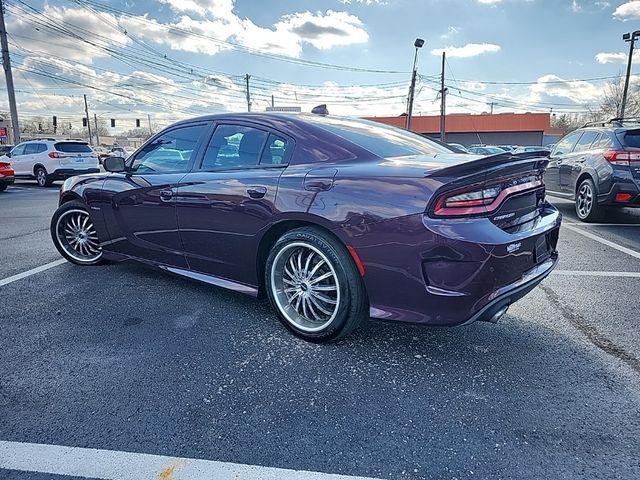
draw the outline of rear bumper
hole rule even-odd
[[[15,177],[13,176],[8,176],[0,175],[0,186],[10,185],[14,183],[15,181]]]
[[[631,207],[640,207],[640,190],[635,182],[631,181],[626,181],[624,182],[618,182],[614,183],[610,191],[606,193],[598,195],[598,204],[604,206]],[[616,200],[616,195],[620,193],[628,193],[632,195],[631,199],[629,201],[621,202]]]
[[[373,224],[358,232],[346,230],[344,241],[355,248],[367,271],[363,278],[369,298],[371,317],[375,318],[431,325],[456,326],[482,320],[489,320],[504,307],[520,299],[551,273],[558,261],[557,246],[561,217],[556,208],[547,203],[541,210],[541,216],[529,230],[518,233],[508,233],[494,225],[488,218],[434,219],[421,215],[405,217]]]
[[[54,180],[61,180],[69,178],[75,176],[86,174],[92,174],[101,172],[99,168],[95,167],[96,168],[78,169],[57,169],[50,173],[49,172],[49,177]]]

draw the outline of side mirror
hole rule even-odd
[[[11,153],[10,151],[6,153],[5,156],[8,156],[6,157],[11,158]]]
[[[124,172],[126,168],[125,167],[125,159],[121,157],[114,156],[110,156],[103,160],[103,166],[105,170],[109,172],[116,173]]]

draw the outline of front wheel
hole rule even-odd
[[[599,220],[602,216],[602,206],[598,205],[595,186],[593,182],[589,177],[581,182],[576,191],[575,206],[576,213],[579,219],[584,222],[594,222]]]
[[[265,272],[265,281],[268,296],[282,323],[297,336],[312,342],[325,342],[337,339],[349,333],[364,319],[368,317],[368,302],[361,277],[353,259],[343,245],[328,233],[313,227],[305,227],[286,232],[274,245],[268,257]]]
[[[71,201],[60,206],[53,215],[51,222],[50,231],[54,245],[64,258],[73,263],[80,265],[94,265],[102,261],[102,252],[97,233],[84,204],[79,201]]]

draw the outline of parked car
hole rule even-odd
[[[558,142],[551,153],[549,166],[545,174],[545,182],[549,193],[574,200],[576,213],[579,219],[586,222],[598,221],[603,219],[606,207],[640,207],[640,125],[627,123],[615,119],[608,122],[591,123],[567,135]]]
[[[469,152],[473,154],[486,155],[494,155],[496,154],[505,153],[505,150],[495,146],[472,146],[468,148]]]
[[[0,192],[5,191],[8,187],[10,185],[14,183],[15,173],[10,163],[0,160]]]
[[[461,145],[463,144],[455,143],[448,143],[448,146],[452,148],[455,152],[460,153],[470,153],[466,146]]]
[[[512,152],[518,148],[518,146],[516,145],[498,145],[497,147],[507,152]]]
[[[544,199],[543,171],[549,159],[532,154],[479,157],[458,153],[411,132],[360,119],[301,114],[250,113],[208,116],[180,122],[154,136],[126,160],[112,156],[103,162],[107,173],[76,177],[65,182],[51,224],[52,241],[65,259],[80,265],[93,265],[105,260],[137,260],[189,278],[256,296],[267,295],[282,323],[296,335],[318,343],[342,337],[368,317],[433,325],[459,325],[481,320],[496,321],[511,304],[529,292],[556,267],[560,213]],[[183,152],[181,157],[166,152]]]
[[[97,155],[86,142],[66,140],[62,141],[44,139],[26,141],[17,145],[8,153],[0,158],[0,161],[8,161],[9,157],[17,178],[35,178],[39,186],[43,187],[48,186],[54,181],[68,178],[76,175],[100,172]]]
[[[513,150],[514,153],[536,152],[538,152],[544,155],[549,155],[551,151],[544,147],[540,146],[520,146]]]
[[[1,144],[0,147],[0,156],[5,155],[9,152],[10,152],[13,147],[13,145],[7,144]]]

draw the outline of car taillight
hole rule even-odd
[[[611,164],[625,166],[629,166],[630,162],[640,162],[640,152],[616,151],[607,151],[603,153],[604,158]]]
[[[507,197],[513,194],[542,186],[544,182],[539,175],[530,175],[522,177],[506,179],[499,183],[487,185],[477,185],[455,190],[445,193],[438,198],[433,209],[433,214],[437,216],[464,216],[486,214],[495,211]]]
[[[57,152],[52,151],[48,153],[48,156],[51,158],[62,158],[62,156]]]

